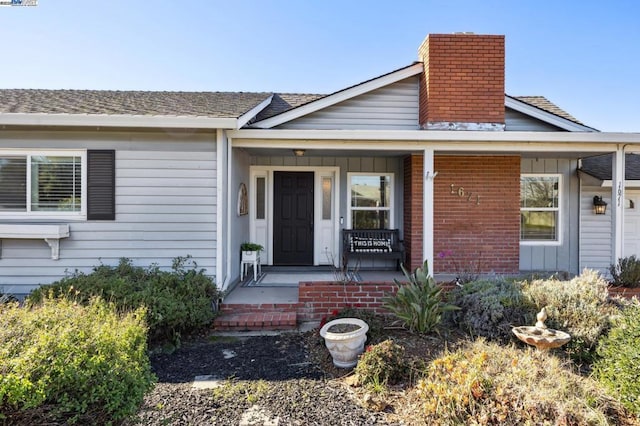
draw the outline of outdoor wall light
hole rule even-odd
[[[295,156],[300,157],[304,156],[306,150],[302,149],[294,149],[293,152]]]
[[[607,203],[603,201],[601,196],[594,196],[593,201],[593,210],[595,214],[600,215],[604,215],[606,212]]]

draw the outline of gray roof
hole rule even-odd
[[[582,163],[581,171],[601,180],[612,180],[612,154],[606,154],[591,157],[583,158]],[[629,153],[625,155],[625,180],[640,180],[640,155]]]
[[[238,118],[268,98],[273,95],[272,102],[251,121],[260,121],[328,96],[324,94],[313,94],[256,92],[184,92],[148,91],[71,90],[14,89],[0,89],[0,113],[81,114],[159,116],[179,116],[221,118]],[[518,96],[514,98],[533,106],[580,124],[581,122],[542,96]],[[352,87],[368,82],[368,80]]]
[[[282,113],[292,109],[325,97],[327,95],[315,94],[283,94],[274,94],[271,104],[263,110],[256,116],[255,121],[263,120]]]
[[[272,93],[226,92],[187,92],[72,90],[8,89],[0,89],[0,113],[84,114],[164,116],[191,116],[217,118],[238,118],[269,97]]]

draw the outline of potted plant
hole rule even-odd
[[[366,340],[366,334],[369,328],[367,323],[357,318],[338,318],[327,323],[320,329],[320,335],[325,339],[325,344],[331,355],[335,366],[341,368],[352,368],[357,364],[358,356],[364,352],[364,344]]]
[[[264,247],[260,244],[248,242],[241,243],[242,259],[244,261],[252,261],[256,260],[258,256],[260,251],[264,250]]]

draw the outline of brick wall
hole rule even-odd
[[[434,273],[454,273],[461,269],[471,269],[480,266],[481,272],[510,273],[517,273],[519,269],[520,189],[520,158],[516,156],[435,156],[434,165],[438,175],[434,182],[435,202],[434,217]],[[439,254],[448,251],[453,252],[440,259]]]
[[[504,110],[505,40],[503,35],[445,34],[432,34],[427,37],[418,50],[418,59],[424,63],[425,71],[420,84],[420,123],[424,128],[427,123],[442,122],[481,123],[504,123]]]
[[[404,193],[403,220],[404,226],[403,235],[406,253],[406,258],[405,265],[412,269],[423,264],[423,259],[423,182],[424,156],[421,154],[414,154],[404,158]]]
[[[389,283],[363,283],[344,285],[340,283],[326,282],[300,282],[298,292],[299,298],[297,312],[299,321],[319,321],[324,317],[331,315],[333,311],[340,310],[349,307],[371,311],[377,313],[387,313],[382,307],[382,298],[388,294],[394,294],[396,290],[395,284]]]

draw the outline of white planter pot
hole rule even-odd
[[[242,251],[242,261],[245,262],[252,262],[257,260],[258,255],[259,251]]]
[[[320,329],[320,334],[325,340],[325,344],[331,355],[335,366],[341,368],[353,368],[357,363],[358,357],[364,350],[364,344],[366,340],[366,334],[369,328],[367,323],[357,318],[340,318],[327,323]],[[330,332],[329,329],[334,326],[341,324],[349,324],[357,326],[359,328],[349,332]]]

